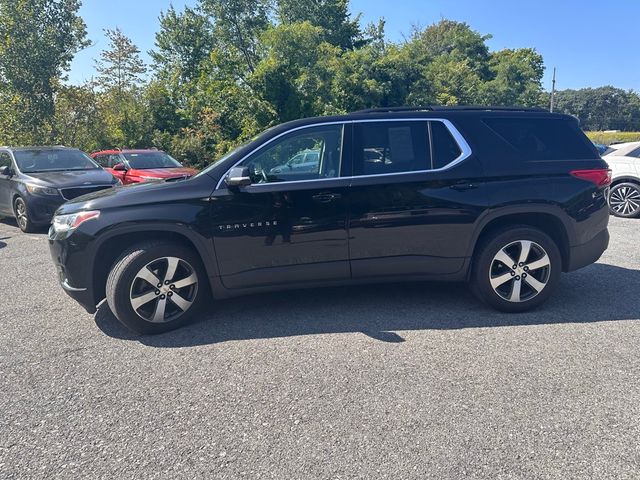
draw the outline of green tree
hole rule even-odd
[[[0,109],[0,140],[4,143],[48,143],[58,135],[54,120],[55,112],[54,98],[76,52],[88,45],[85,24],[77,14],[80,6],[80,0],[0,0],[0,81],[2,85],[0,96],[6,101]]]
[[[308,22],[322,29],[322,37],[324,41],[344,49],[352,49],[357,46],[361,46],[363,41],[359,23],[359,17],[351,18],[349,11],[349,0],[277,0],[277,15],[282,24],[294,24]]]
[[[101,52],[100,58],[96,63],[96,70],[98,74],[96,81],[97,86],[104,90],[108,90],[115,89],[119,96],[140,86],[143,81],[143,76],[147,70],[146,66],[140,57],[140,49],[118,28],[113,29],[107,29],[104,31],[106,36],[109,41],[109,48]]]
[[[556,97],[557,111],[573,115],[579,118],[583,129],[595,131],[604,130],[640,131],[640,95],[632,91],[627,91],[609,86],[597,88],[587,88],[576,90],[565,90],[557,92]]]

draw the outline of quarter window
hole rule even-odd
[[[249,157],[242,165],[248,167],[253,184],[333,178],[339,176],[342,148],[342,125],[330,125],[306,128],[286,135],[274,141],[263,150]]]
[[[431,121],[430,124],[431,140],[433,152],[433,169],[439,169],[445,167],[456,159],[462,154],[461,149],[449,130],[444,124],[443,122],[435,121]]]

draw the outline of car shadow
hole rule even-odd
[[[517,314],[507,314],[494,311],[477,301],[463,284],[408,283],[331,288],[271,293],[215,302],[197,322],[172,332],[154,336],[142,336],[132,333],[117,321],[104,301],[95,316],[96,325],[106,334],[116,338],[137,341],[145,345],[162,348],[173,348],[213,344],[230,341],[339,333],[361,333],[379,341],[395,343],[403,342],[402,331],[412,330],[480,328],[592,322],[637,319],[640,315],[640,271],[604,264],[595,264],[579,271],[564,275],[552,299],[536,311]]]

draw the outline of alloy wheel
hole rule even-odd
[[[18,224],[21,229],[26,229],[28,224],[28,219],[26,205],[24,201],[20,198],[18,198],[15,203],[16,220]]]
[[[546,286],[550,279],[551,265],[549,256],[542,246],[530,240],[518,240],[507,245],[498,251],[491,263],[489,274],[490,283],[495,293],[505,300],[516,303],[524,302],[530,300],[539,294]]]
[[[146,321],[153,323],[165,323],[175,320],[190,309],[196,298],[198,287],[198,278],[195,269],[185,260],[175,257],[163,257],[146,264],[136,275],[132,283],[130,293],[130,303],[136,314]]]
[[[609,204],[614,213],[623,216],[636,216],[640,211],[640,190],[632,185],[626,184],[618,187],[614,187],[611,192],[609,198]]]

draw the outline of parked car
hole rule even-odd
[[[477,296],[499,311],[522,312],[539,306],[551,296],[561,274],[594,263],[609,245],[607,195],[611,172],[573,117],[532,109],[423,107],[367,110],[346,115],[299,120],[272,128],[188,180],[141,185],[100,193],[60,207],[49,233],[50,248],[64,290],[92,313],[104,297],[116,317],[135,332],[156,333],[182,326],[206,304],[212,293],[215,300],[250,293],[303,287],[310,288],[368,282],[424,280],[469,281]],[[321,151],[318,170],[299,175],[295,182],[272,170],[277,160],[282,165],[311,145]]]
[[[143,183],[143,182],[186,177],[190,177],[197,173],[195,169],[186,167],[165,152],[158,150],[105,150],[90,154],[100,165],[110,172],[124,184]]]
[[[308,149],[296,154],[283,165],[281,163],[278,165],[270,169],[270,173],[290,177],[290,180],[294,180],[298,174],[304,174],[318,171],[319,167],[319,160],[321,151]]]
[[[89,156],[77,149],[61,147],[31,147],[17,148],[1,147],[0,152],[0,215],[15,217],[20,229],[25,232],[32,232],[50,223],[56,209],[65,202],[85,194],[114,187],[118,182],[112,175],[100,168]]]
[[[609,165],[612,171],[612,184],[609,196],[610,213],[618,217],[629,218],[633,218],[640,217],[640,142],[629,142],[622,144],[618,144],[603,157]]]

